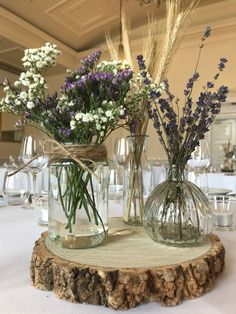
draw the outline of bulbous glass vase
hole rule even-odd
[[[152,191],[145,204],[143,222],[144,227],[151,238],[155,241],[178,246],[190,245],[198,242],[211,232],[212,228],[212,214],[210,204],[204,193],[195,185],[191,182],[184,179],[183,171],[178,166],[172,165],[169,170],[167,180],[160,184]]]

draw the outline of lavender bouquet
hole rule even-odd
[[[26,70],[21,74],[19,80],[12,85],[6,79],[4,91],[6,95],[1,101],[0,110],[20,114],[24,117],[18,122],[18,126],[23,124],[32,123],[52,137],[51,146],[43,148],[51,155],[50,177],[53,178],[51,185],[52,190],[56,185],[57,192],[52,192],[52,215],[57,212],[56,208],[60,205],[66,218],[66,223],[62,224],[58,222],[60,218],[56,222],[49,218],[49,230],[55,239],[61,229],[65,237],[75,232],[77,211],[83,208],[89,221],[96,227],[102,225],[103,239],[107,228],[99,212],[98,198],[102,198],[102,206],[106,207],[104,193],[96,193],[95,185],[104,187],[106,180],[102,182],[95,180],[96,176],[106,176],[99,165],[107,159],[106,150],[102,144],[109,134],[117,127],[120,117],[124,115],[124,103],[125,97],[130,88],[130,83],[133,73],[130,67],[120,62],[99,62],[101,52],[97,51],[81,61],[81,66],[76,70],[69,72],[61,89],[61,95],[54,94],[46,96],[47,87],[45,77],[47,69],[55,64],[57,58],[60,54],[56,46],[49,43],[39,49],[27,49],[22,63]],[[94,246],[97,242],[91,237],[90,245]],[[81,245],[74,243],[75,248]],[[64,232],[68,229],[68,234]]]
[[[154,240],[172,244],[182,245],[199,241],[207,234],[211,231],[211,211],[209,203],[206,197],[198,187],[183,178],[185,166],[192,153],[204,138],[216,116],[220,111],[221,107],[221,103],[226,101],[226,96],[228,92],[228,88],[224,85],[215,90],[215,84],[220,74],[224,69],[227,62],[227,58],[221,58],[218,67],[218,72],[214,75],[213,80],[206,83],[195,104],[192,98],[192,93],[194,86],[200,75],[197,71],[198,64],[205,39],[210,35],[211,29],[208,27],[202,37],[199,52],[197,63],[194,73],[187,83],[184,92],[184,104],[181,111],[179,107],[180,100],[173,95],[170,91],[168,80],[165,81],[166,97],[157,98],[154,108],[149,107],[149,116],[153,121],[154,127],[165,150],[169,163],[168,179],[153,190],[146,203],[144,217],[144,224],[149,234]]]
[[[187,162],[190,158],[192,153],[199,144],[201,140],[205,138],[205,135],[216,116],[220,111],[221,107],[221,103],[225,102],[228,91],[228,86],[220,86],[215,92],[214,88],[217,80],[220,74],[224,69],[227,62],[227,58],[220,58],[220,61],[218,65],[218,71],[214,76],[212,81],[207,82],[199,96],[198,100],[194,103],[192,97],[192,93],[194,85],[201,75],[197,72],[197,68],[199,61],[201,52],[204,46],[203,43],[210,34],[211,30],[209,26],[202,37],[199,52],[198,61],[194,73],[187,83],[184,92],[184,104],[182,108],[182,115],[180,115],[179,102],[180,100],[173,95],[170,91],[168,80],[165,80],[165,91],[167,97],[158,99],[155,103],[155,108],[149,108],[149,115],[153,122],[154,127],[166,152],[170,167],[173,165],[178,165],[181,171],[183,171]]]

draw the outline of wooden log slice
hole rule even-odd
[[[203,242],[195,246],[178,248],[159,244],[150,239],[142,227],[135,227],[124,224],[120,218],[112,218],[110,224],[109,234],[105,243],[96,248],[75,250],[67,249],[61,249],[55,242],[48,239],[46,232],[37,240],[32,254],[31,267],[31,276],[34,287],[44,290],[53,290],[58,297],[75,302],[102,305],[115,309],[128,309],[143,303],[155,301],[163,305],[174,306],[184,300],[198,297],[211,290],[217,277],[224,269],[225,250],[217,235],[211,235]]]

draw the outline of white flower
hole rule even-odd
[[[82,116],[82,112],[81,114],[80,112],[75,115],[75,120],[79,121],[80,119],[81,121]]]
[[[101,117],[101,121],[105,123],[105,121],[106,123],[108,119],[105,117]]]
[[[121,109],[119,114],[120,114],[122,117],[125,113],[124,109]]]
[[[76,126],[76,124],[75,120],[71,120],[70,123],[71,130],[74,130]]]
[[[113,117],[113,114],[111,110],[107,110],[105,113],[106,117]]]
[[[10,103],[9,97],[7,95],[5,98],[5,103],[8,104]]]
[[[27,93],[25,91],[21,91],[19,95],[19,97],[22,101],[23,100],[27,99]]]
[[[85,115],[83,115],[82,120],[84,122],[89,122],[90,121],[89,116]]]
[[[28,101],[27,104],[27,108],[30,109],[34,108],[35,106],[35,105],[32,101]]]
[[[21,101],[18,99],[16,99],[15,102],[16,105],[21,105]]]
[[[44,65],[41,61],[37,61],[36,63],[36,67],[39,68],[43,68],[44,66]]]
[[[73,100],[72,102],[71,100],[68,104],[69,108],[70,107],[74,106]]]
[[[8,92],[10,89],[10,87],[9,86],[5,86],[3,89],[4,92]]]

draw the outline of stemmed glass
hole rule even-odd
[[[189,159],[187,164],[190,170],[194,173],[195,177],[195,181],[194,183],[199,187],[206,193],[208,193],[208,185],[206,171],[207,167],[209,167],[210,163],[210,151],[208,142],[206,139],[202,140],[201,140],[199,145],[192,154],[190,159]]]
[[[120,166],[124,166],[125,164],[126,159],[129,152],[129,148],[128,143],[126,139],[127,138],[116,138],[114,150],[113,160]]]
[[[123,193],[124,169],[125,162],[128,154],[128,144],[126,140],[126,138],[116,138],[114,148],[113,156],[113,160],[109,162],[110,168],[110,172],[109,191],[109,195],[110,199],[114,199],[118,200],[122,198]]]
[[[39,172],[47,165],[48,159],[45,155],[41,155],[42,151],[43,139],[29,135],[28,135],[23,138],[21,150],[21,155],[23,163],[30,172],[31,172],[33,181],[33,196],[36,197],[39,193],[38,189],[37,188],[37,180]]]

